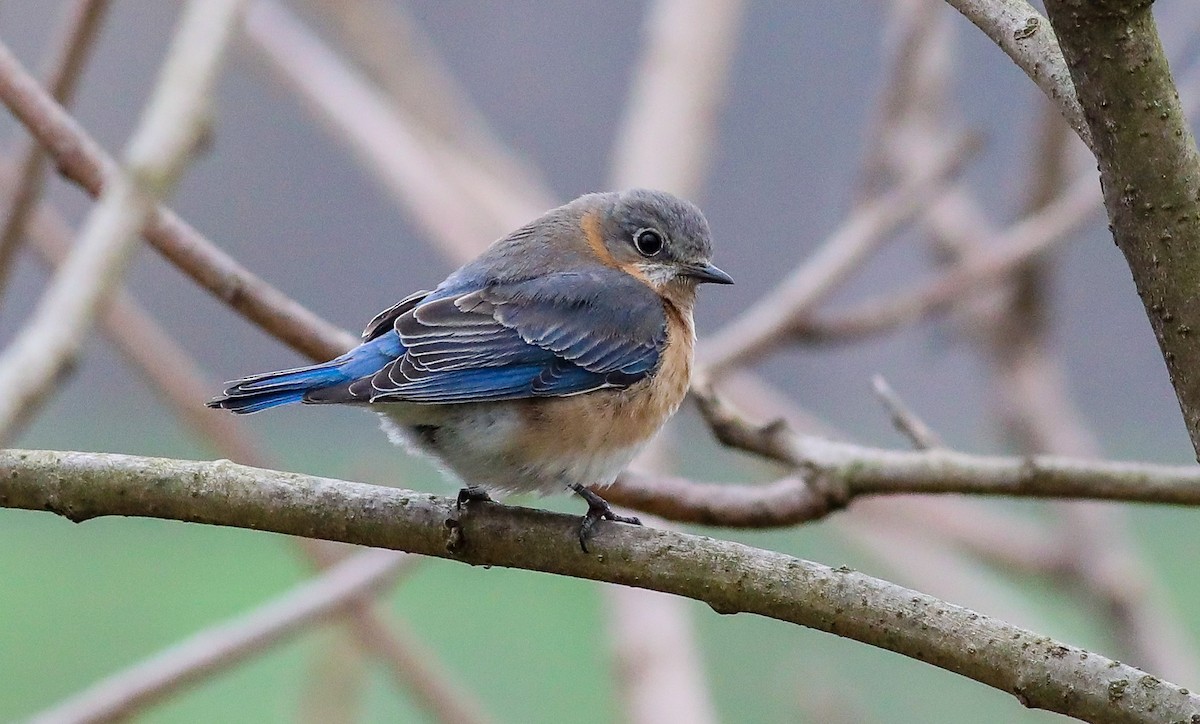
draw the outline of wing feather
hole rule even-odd
[[[506,283],[495,282],[441,289],[425,296],[390,318],[405,353],[367,379],[350,384],[350,393],[377,401],[398,400],[420,403],[445,403],[572,395],[596,389],[630,386],[653,372],[666,341],[666,316],[655,292],[625,273],[605,267],[585,272],[560,273]]]

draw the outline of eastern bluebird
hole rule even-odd
[[[708,222],[696,206],[662,191],[636,190],[585,195],[553,210],[498,241],[431,291],[419,291],[379,314],[366,326],[360,345],[333,360],[317,365],[256,375],[231,382],[209,406],[247,414],[288,403],[361,405],[380,414],[389,438],[431,455],[465,484],[458,503],[487,498],[487,492],[557,492],[569,487],[589,503],[578,534],[582,548],[598,519],[638,524],[637,519],[619,516],[587,486],[608,486],[680,406],[689,386],[694,342],[693,306],[698,283],[732,284],[732,278],[712,264]]]

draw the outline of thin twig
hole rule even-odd
[[[157,88],[127,148],[123,168],[108,186],[85,223],[76,248],[63,265],[27,323],[0,360],[0,388],[7,392],[0,400],[0,442],[10,436],[16,423],[42,400],[61,371],[73,360],[95,315],[119,283],[140,231],[159,198],[166,194],[182,170],[204,128],[209,94],[240,6],[238,0],[190,3],[163,67]]]
[[[54,46],[53,57],[48,66],[46,86],[50,95],[65,106],[70,105],[86,62],[110,4],[110,0],[76,0],[70,6],[59,43]],[[30,211],[41,194],[46,174],[46,156],[37,141],[30,139],[19,154],[19,180],[9,196],[11,200],[5,217],[0,225],[0,297],[4,293],[12,266]]]
[[[899,294],[880,295],[835,316],[813,316],[796,320],[788,332],[801,340],[814,343],[847,342],[866,336],[881,334],[924,319],[943,310],[971,293],[976,293],[990,285],[1006,281],[1012,273],[1033,258],[1065,240],[1097,207],[1094,180],[1081,178],[1073,183],[1058,199],[1041,211],[1024,219],[996,238],[998,245],[972,257],[913,290]]]
[[[582,555],[578,548],[578,517],[481,502],[460,518],[453,500],[410,491],[244,467],[226,461],[189,462],[107,454],[12,450],[0,452],[0,506],[56,512],[78,521],[102,515],[142,515],[319,537],[445,558],[472,564],[521,568],[640,587],[701,600],[720,613],[747,612],[815,628],[910,656],[1016,695],[1023,704],[1091,720],[1153,722],[1185,720],[1200,713],[1200,697],[1139,670],[920,593],[846,569],[837,569],[732,542],[643,527],[601,523],[592,539],[593,555]]]
[[[799,267],[772,290],[713,335],[700,348],[698,356],[710,375],[719,376],[733,368],[751,361],[787,340],[786,332],[800,320],[807,319],[814,308],[848,275],[859,268],[863,260],[902,225],[916,215],[945,189],[947,182],[963,165],[974,142],[964,139],[940,156],[928,172],[906,179],[889,192],[859,208],[844,221],[840,228],[828,237],[808,261]]]
[[[363,552],[303,583],[248,613],[203,630],[132,666],[98,682],[81,692],[34,716],[31,721],[46,724],[105,722],[122,720],[218,671],[222,671],[286,640],[311,626],[341,615],[361,597],[381,590],[392,583],[414,559],[395,551],[372,550]]]
[[[872,377],[872,389],[876,396],[887,410],[895,428],[909,439],[917,450],[924,450],[945,447],[940,438],[897,394],[882,375],[877,374]]]

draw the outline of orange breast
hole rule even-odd
[[[679,406],[686,395],[690,379],[694,338],[691,316],[669,303],[664,303],[668,318],[668,338],[660,363],[652,375],[624,390],[604,390],[568,397],[529,400],[522,409],[524,424],[518,445],[522,453],[533,458],[550,459],[568,455],[603,455],[613,450],[640,446],[650,440]]]

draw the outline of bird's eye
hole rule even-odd
[[[638,252],[646,257],[652,257],[658,254],[662,251],[664,244],[663,236],[657,231],[653,229],[645,228],[639,230],[634,234],[633,239],[634,245]]]

